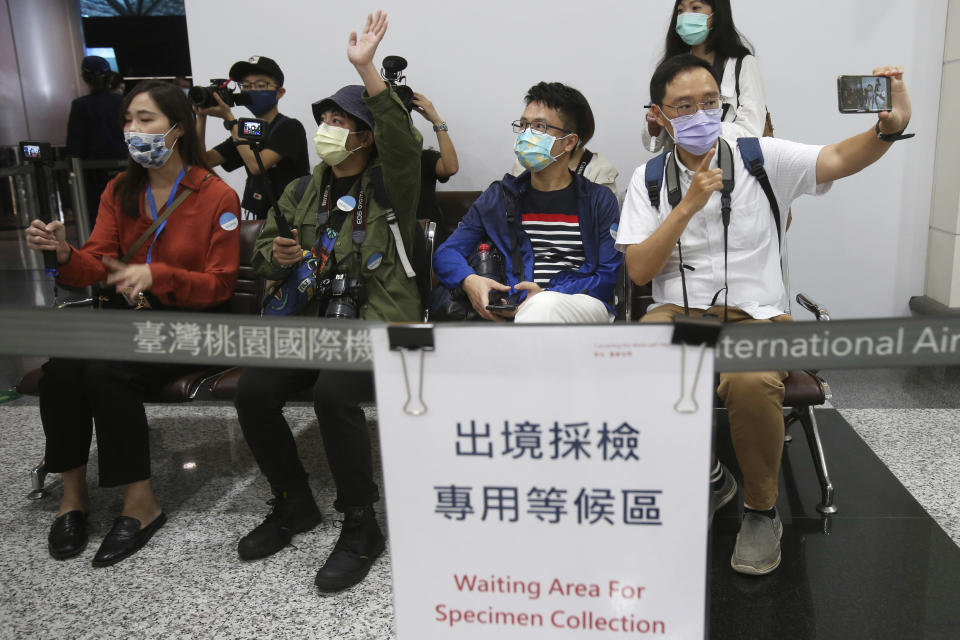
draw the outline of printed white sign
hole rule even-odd
[[[610,633],[675,638],[704,638],[711,411],[713,396],[713,350],[670,345],[672,326],[536,327],[478,325],[434,328],[435,351],[425,352],[422,381],[426,413],[417,417],[404,412],[407,394],[400,352],[390,352],[386,328],[371,330],[399,640],[504,637],[511,638],[610,637]],[[404,352],[415,410],[420,382],[419,352]]]

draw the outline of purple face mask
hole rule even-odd
[[[673,137],[676,144],[687,151],[698,156],[707,153],[715,144],[721,132],[721,108],[707,110],[699,110],[693,114],[678,117],[670,120],[674,130]]]

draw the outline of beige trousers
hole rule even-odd
[[[766,509],[773,507],[777,499],[779,471],[784,441],[783,399],[784,395],[783,381],[788,375],[788,371],[762,371],[758,372],[721,372],[717,392],[728,411],[733,446],[744,478],[744,500],[751,508]],[[668,304],[651,310],[640,321],[646,323],[671,323],[673,317],[684,314],[682,306]],[[728,308],[728,322],[776,322],[793,320],[787,313],[767,320],[757,320],[738,308]],[[706,310],[690,309],[690,315],[698,318],[708,313],[723,318],[723,306],[716,306]]]

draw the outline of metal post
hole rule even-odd
[[[82,246],[90,236],[89,216],[87,207],[86,190],[82,164],[82,160],[78,157],[70,157],[70,171],[71,199],[74,215],[79,245]]]

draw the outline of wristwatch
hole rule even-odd
[[[446,122],[442,120],[438,124],[434,124],[432,129],[436,132],[444,131],[448,131],[448,127]]]
[[[887,134],[882,132],[879,126],[879,121],[878,121],[875,128],[876,133],[879,140],[891,143],[895,141],[911,138],[915,136],[915,134],[904,134],[905,128],[897,133]]]
[[[233,126],[238,124],[238,122],[235,118],[231,120],[224,120],[223,123],[224,128],[228,131],[232,131],[231,130]]]

